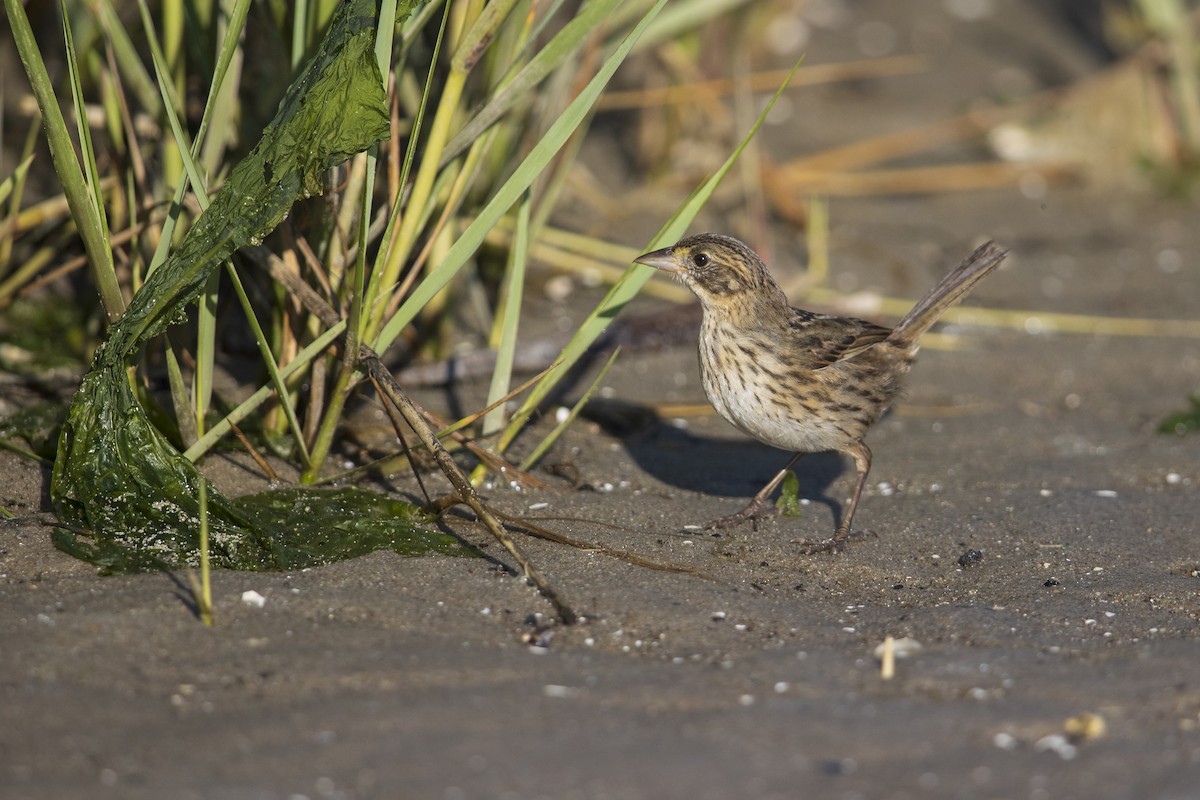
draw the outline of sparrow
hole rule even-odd
[[[1006,257],[1007,252],[990,241],[978,248],[922,298],[893,329],[853,317],[820,314],[792,307],[760,257],[743,242],[723,234],[705,233],[683,239],[675,245],[638,256],[635,262],[672,274],[698,297],[703,313],[698,346],[700,373],[706,396],[722,417],[758,441],[795,453],[789,462],[739,513],[711,521],[706,528],[727,527],[774,513],[767,500],[803,454],[828,451],[844,452],[854,460],[857,477],[853,493],[832,536],[802,543],[808,553],[837,551],[845,545],[871,464],[871,452],[862,439],[900,394],[924,333]]]

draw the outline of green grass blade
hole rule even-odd
[[[177,109],[183,109],[178,100],[186,94],[186,61],[183,54],[184,38],[184,16],[182,0],[168,0],[158,5],[161,22],[161,33],[156,35],[148,23],[145,27],[146,38],[153,47],[161,45],[161,60],[166,67],[158,76],[160,92],[168,84],[171,89],[170,97],[175,101],[172,105]],[[161,167],[168,186],[177,183],[182,175],[183,167],[180,151],[189,146],[183,140],[175,139],[175,147],[165,136],[159,140]],[[144,0],[138,0],[147,19]],[[166,82],[163,78],[163,74],[171,76]],[[169,96],[164,93],[164,101]]]
[[[293,70],[297,69],[303,61],[307,40],[307,21],[310,14],[308,0],[296,0],[293,9],[293,20],[290,47],[291,65]]]
[[[444,164],[465,149],[518,102],[525,100],[534,88],[569,57],[578,52],[581,43],[595,32],[596,28],[619,4],[621,0],[595,0],[585,4],[576,16],[571,20],[478,112],[448,144],[442,158]]]
[[[183,456],[190,461],[196,461],[209,451],[238,424],[252,414],[275,394],[276,383],[272,381],[262,386],[254,393],[239,404],[221,420],[209,428],[194,444],[184,451]],[[325,331],[304,348],[290,361],[278,370],[279,379],[285,383],[291,376],[308,367],[313,360],[327,351],[332,345],[346,330],[346,323],[344,319]]]
[[[469,74],[484,53],[518,0],[491,0],[484,7],[459,44],[452,59],[452,69]]]
[[[303,436],[303,431],[288,393],[285,379],[270,348],[269,341],[258,320],[251,303],[238,274],[231,262],[225,262],[226,270],[253,333],[260,353],[260,357],[267,369],[274,387],[279,397],[279,401],[300,452],[302,461],[307,466],[310,462],[310,455]],[[205,431],[201,427],[200,434]],[[214,273],[214,278],[220,273]]]
[[[222,152],[226,144],[234,140],[237,135],[237,88],[240,81],[240,68],[231,74],[230,67],[238,53],[241,36],[244,30],[251,0],[237,0],[223,23],[224,30],[204,111],[196,135],[197,142],[201,144],[200,161],[211,177],[218,168]],[[214,118],[221,120],[220,130],[209,133],[209,127]]]
[[[12,194],[15,188],[23,181],[29,167],[35,157],[31,154],[25,157],[17,166],[12,173],[0,183],[0,203],[5,202]],[[10,209],[10,214],[15,213],[15,209]]]
[[[216,314],[219,273],[214,271],[207,280],[199,301],[195,355],[195,365],[191,396],[191,406],[197,434],[203,433],[213,392],[213,372],[215,367],[216,335]],[[138,0],[146,39],[150,46],[152,62],[167,119],[177,145],[178,163],[182,165],[186,179],[181,181],[181,186],[189,182],[194,188],[197,201],[203,211],[209,206],[205,179],[188,146],[189,137],[182,127],[177,111],[179,104],[167,67],[166,58],[158,42],[158,38],[145,0]],[[160,243],[160,248],[170,242],[165,235]],[[209,101],[213,99],[215,92],[210,92]]]
[[[204,624],[210,628],[213,624],[210,568],[209,527],[207,480],[201,475],[199,482],[198,512],[199,516],[200,594],[195,598],[200,616]]]
[[[112,48],[120,70],[122,83],[137,99],[142,108],[152,117],[157,118],[161,112],[161,97],[123,23],[112,6],[111,0],[100,0],[98,15],[102,30]]]
[[[651,268],[640,265],[632,265],[610,290],[581,326],[564,349],[557,364],[530,393],[502,435],[498,445],[501,452],[508,447],[532,412],[601,334],[617,314],[638,292],[655,271]],[[792,69],[742,141],[719,169],[686,200],[650,243],[649,249],[669,245],[679,239],[756,134],[802,62],[802,59]]]
[[[197,437],[196,417],[192,409],[195,407],[188,403],[189,394],[179,361],[173,346],[168,345],[165,349],[165,361],[167,370],[169,390],[181,442],[185,445],[195,441]]]
[[[537,177],[543,172],[562,146],[583,121],[615,71],[665,4],[667,0],[659,0],[604,62],[594,77],[566,108],[558,119],[454,243],[440,264],[432,270],[388,321],[374,342],[376,352],[384,351],[415,318],[417,314],[451,279],[479,247],[487,233],[508,210],[512,208]]]
[[[407,256],[395,246],[397,229],[401,221],[402,211],[412,211],[403,201],[403,195],[422,135],[428,103],[433,94],[437,74],[441,48],[447,34],[450,9],[449,2],[446,2],[439,29],[433,45],[433,49],[420,102],[412,123],[398,181],[398,196],[391,198],[392,208],[382,239],[385,245],[381,247],[371,270],[371,278],[366,289],[364,307],[367,311],[366,324],[362,327],[364,339],[370,335],[377,324],[377,309],[386,302],[383,293],[390,291],[401,266],[400,260]]]
[[[621,348],[617,348],[611,355],[598,375],[582,396],[570,410],[566,417],[537,445],[529,455],[519,466],[519,470],[526,471],[532,468],[565,431],[576,418],[599,387],[618,357]]]
[[[214,272],[208,279],[198,301],[196,324],[195,367],[193,378],[191,405],[195,419],[196,433],[204,433],[208,411],[211,405],[215,367],[216,343],[216,321],[219,286],[219,272]]]
[[[496,364],[493,370],[487,401],[488,406],[495,403],[509,392],[516,347],[527,260],[530,213],[530,202],[527,194],[518,209],[513,245],[510,251],[502,294],[503,301],[497,321],[498,341],[493,343],[497,354]],[[499,431],[503,426],[505,417],[504,408],[498,407],[484,417],[482,429],[484,436],[489,436]]]
[[[81,77],[65,0],[60,0],[60,6],[64,21],[63,30],[68,69],[69,85],[71,89],[78,139],[82,155],[82,166],[92,197],[92,205],[101,228],[101,232],[106,242],[109,238],[109,232],[106,209],[100,185],[100,178],[83,95]]]
[[[191,138],[184,129],[180,121],[178,111],[180,104],[169,73],[166,58],[159,44],[150,13],[145,0],[138,0],[153,65],[168,122],[176,141],[182,165],[191,184],[195,189],[198,201],[202,209],[206,209],[208,202],[205,179],[192,155]]]
[[[238,0],[218,59],[218,65],[202,117],[202,123],[192,151],[193,161],[197,152],[196,148],[201,147],[207,140],[204,120],[211,118],[215,105],[221,101],[229,60],[233,57],[239,32],[245,23],[247,0]],[[171,207],[163,226],[158,244],[147,271],[148,275],[166,260],[182,208],[183,199],[191,182],[190,174],[203,174],[193,162],[191,169],[186,169],[183,177],[178,183],[172,199]],[[159,54],[153,59],[156,72],[163,70],[163,60],[152,23],[146,14],[142,16],[146,29],[146,37],[151,46],[152,55]],[[173,109],[177,107],[168,97],[156,95],[156,107],[163,105]],[[169,86],[168,82],[160,80],[158,87]],[[205,195],[203,202],[207,202],[206,192],[197,192]],[[177,114],[174,125],[178,125]]]
[[[34,158],[33,150],[39,137],[37,133],[38,127],[36,123],[30,125],[21,159],[14,171],[0,183],[0,204],[8,202],[9,206],[6,214],[0,218],[0,279],[4,278],[9,272],[12,250],[16,227],[15,223],[21,209],[28,170]],[[5,294],[0,290],[0,303],[4,302]]]
[[[731,12],[741,6],[749,4],[750,0],[674,0],[648,31],[644,40],[639,45],[639,49],[674,39],[709,22],[714,18]]]
[[[432,189],[441,173],[439,169],[439,155],[460,112],[460,101],[466,86],[468,74],[458,70],[451,70],[441,87],[438,105],[433,117],[421,161],[417,169],[404,213],[400,218],[395,244],[389,251],[383,270],[376,275],[373,282],[383,291],[395,284],[401,269],[408,259],[418,237],[422,215],[431,214],[435,203]],[[376,339],[386,310],[377,291],[372,293],[372,303],[365,329],[365,339]]]
[[[377,142],[366,153],[358,221],[358,246],[352,274],[353,285],[343,355],[337,376],[314,441],[311,454],[305,452],[305,468],[300,476],[303,483],[311,483],[319,477],[321,468],[335,439],[345,407],[355,383],[354,375],[357,367],[359,346],[363,332],[365,302],[369,219],[371,219],[378,148]],[[376,65],[381,77],[389,70],[394,36],[396,5],[386,1],[382,6],[374,49]],[[298,438],[300,429],[296,428]]]
[[[125,306],[116,277],[111,250],[92,192],[85,179],[37,42],[20,0],[4,0],[13,38],[42,116],[52,160],[73,217],[88,255],[91,271],[103,305],[110,321],[120,315]]]

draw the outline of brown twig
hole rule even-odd
[[[278,475],[270,464],[260,452],[253,445],[241,429],[236,424],[231,423],[231,430],[239,440],[248,453],[271,482],[276,484],[279,480]]]
[[[373,350],[362,344],[359,351],[361,363],[417,436],[433,455],[438,465],[450,481],[461,499],[471,508],[491,534],[517,562],[525,576],[552,605],[563,624],[572,624],[577,621],[577,615],[549,584],[539,571],[520,550],[498,519],[486,506],[473,487],[438,439],[419,409],[407,396]]]
[[[271,277],[285,287],[301,304],[306,310],[314,316],[326,327],[332,327],[341,321],[341,315],[295,271],[289,268],[283,260],[265,247],[252,246],[243,248],[242,252],[260,265],[266,267]]]
[[[517,482],[525,487],[542,489],[549,488],[548,484],[506,460],[499,454],[488,450],[480,446],[459,431],[463,424],[470,424],[462,421],[451,426],[442,418],[422,408],[422,412],[428,422],[439,427],[438,439],[448,437],[474,455],[492,471],[498,475]],[[471,416],[478,418],[492,407]]]
[[[434,510],[432,500],[424,482],[412,451],[403,432],[402,420],[397,414],[395,406],[386,402],[381,402],[387,415],[411,470],[416,479],[421,492],[425,500],[427,509],[439,514],[441,510]],[[375,377],[371,376],[371,380],[381,401],[385,398],[384,391]]]
[[[591,552],[596,552],[639,567],[665,572],[690,575],[708,580],[712,577],[688,567],[654,561],[635,554],[575,539],[546,529],[526,518],[508,516],[497,513],[508,523],[522,527],[531,535],[537,538]]]

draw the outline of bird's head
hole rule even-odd
[[[669,273],[678,278],[694,292],[706,307],[726,304],[748,294],[770,296],[772,300],[782,300],[783,296],[758,255],[744,243],[731,237],[712,233],[705,233],[683,239],[675,245],[639,256],[634,261]]]

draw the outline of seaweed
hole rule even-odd
[[[257,145],[240,163],[170,257],[152,273],[108,333],[73,400],[58,443],[51,488],[53,506],[65,526],[53,536],[57,547],[112,572],[141,571],[197,563],[199,556],[199,470],[170,444],[135,398],[127,365],[147,341],[183,319],[212,273],[241,246],[258,243],[283,220],[296,201],[321,192],[323,173],[389,135],[384,85],[374,55],[378,10],[374,0],[347,0],[340,5],[319,50],[287,92]],[[322,491],[293,488],[234,501],[212,490],[207,503],[212,564],[246,570],[292,569],[346,558],[384,547],[409,553],[431,548],[449,553],[458,543],[451,536],[420,530],[421,514],[415,507],[360,490]]]

